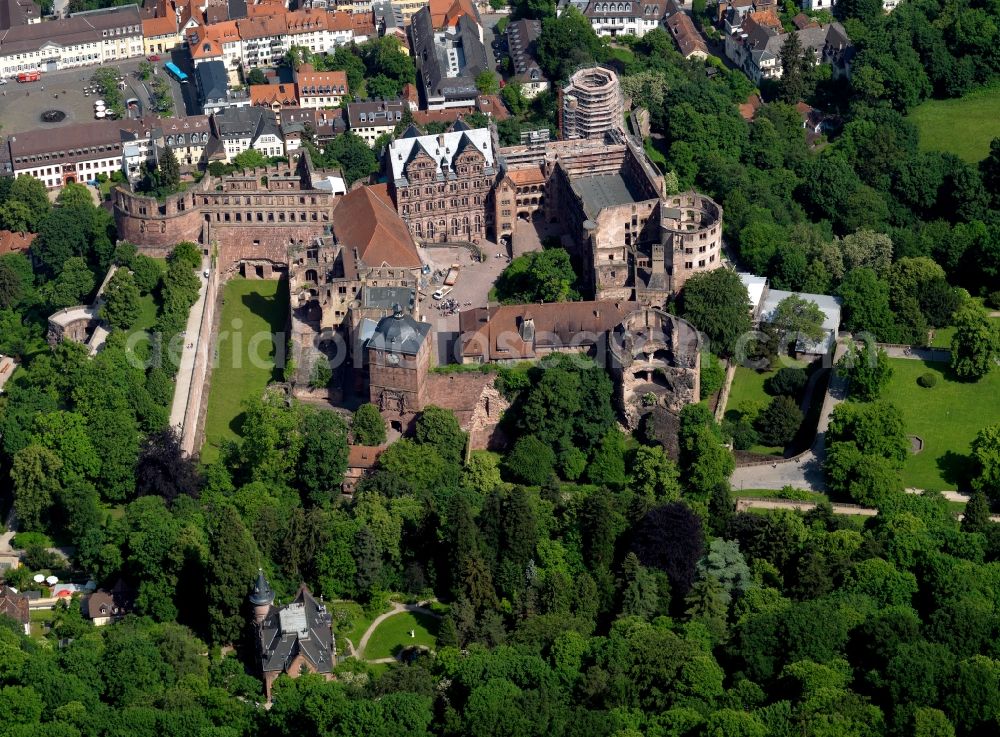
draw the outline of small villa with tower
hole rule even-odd
[[[332,679],[332,671],[336,661],[336,648],[331,616],[324,604],[314,598],[306,585],[302,584],[293,600],[284,606],[275,606],[275,595],[261,569],[248,598],[253,608],[253,621],[262,677],[265,689],[266,701],[270,703],[274,681],[283,673],[294,679],[304,673],[316,673]]]

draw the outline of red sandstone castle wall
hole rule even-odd
[[[135,195],[118,188],[114,193],[115,200],[114,213],[119,238],[135,244],[143,252],[154,257],[164,257],[179,241],[199,242],[202,226],[201,211],[194,204],[194,192],[187,192],[172,196],[162,203],[158,203],[156,199]]]
[[[213,222],[208,229],[208,240],[218,246],[218,267],[223,271],[242,260],[249,259],[267,260],[278,263],[289,263],[288,249],[294,243],[311,244],[315,238],[323,235],[325,222],[309,222],[280,225],[242,224],[222,225]]]

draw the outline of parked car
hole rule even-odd
[[[148,56],[147,59],[150,62],[157,62],[161,61],[161,57],[158,55],[155,54]]]
[[[5,78],[0,78],[0,85],[7,85],[9,80]]]

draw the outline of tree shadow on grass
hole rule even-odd
[[[242,411],[234,416],[229,423],[229,429],[239,437],[242,437],[242,428],[246,418],[246,412]]]
[[[951,451],[947,451],[935,461],[941,475],[944,480],[959,490],[971,488],[971,482],[975,469],[972,457]]]

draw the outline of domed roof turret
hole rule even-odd
[[[368,347],[395,353],[416,355],[430,330],[430,324],[415,320],[412,316],[406,314],[398,305],[394,307],[394,315],[384,317],[379,321],[372,336],[368,342]]]
[[[262,569],[259,569],[258,576],[255,582],[251,593],[248,598],[251,604],[258,606],[268,605],[272,603],[274,599],[274,592],[267,581]]]

